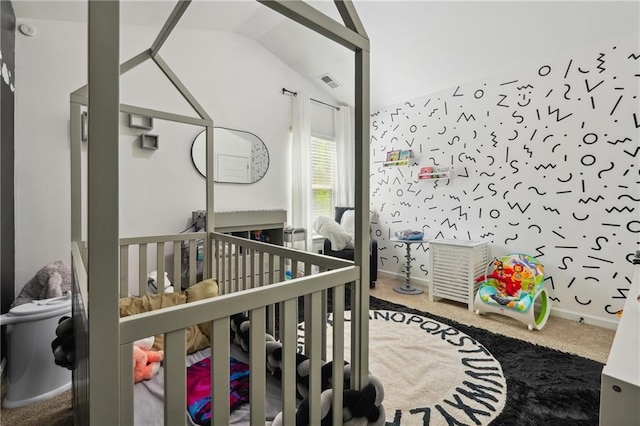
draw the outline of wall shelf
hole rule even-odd
[[[153,129],[153,117],[148,117],[135,114],[129,114],[129,128],[137,128],[142,129],[149,130]]]
[[[159,136],[157,135],[145,134],[141,134],[140,137],[140,146],[142,149],[157,150],[159,149]]]
[[[384,167],[395,166],[406,166],[413,165],[413,151],[410,149],[406,150],[395,150],[387,152],[385,160],[381,161],[377,161],[374,163],[382,163]]]
[[[419,180],[450,180],[453,176],[453,172],[451,167],[438,167],[428,166],[426,167],[421,167],[418,177]]]
[[[411,165],[409,163],[410,159],[402,159],[404,160],[388,161],[379,161],[375,163],[382,163],[383,167],[398,166],[407,166]]]

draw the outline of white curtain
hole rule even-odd
[[[306,245],[311,251],[312,243],[312,218],[311,141],[310,110],[310,99],[307,93],[298,90],[297,96],[292,97],[292,177],[292,194],[291,223],[292,227],[301,227],[306,229],[307,237]]]
[[[340,109],[335,112],[335,122],[337,173],[336,182],[337,186],[335,202],[336,206],[353,207],[355,203],[355,179],[354,175],[355,159],[355,152],[354,142],[355,138],[353,122],[354,118],[352,109],[348,106],[340,106]]]

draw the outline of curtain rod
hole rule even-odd
[[[310,98],[310,100],[323,105],[333,108],[340,111],[340,107],[327,103],[317,100],[313,98]],[[285,88],[282,88],[282,94],[290,94],[295,97],[297,96],[297,92],[291,91]]]

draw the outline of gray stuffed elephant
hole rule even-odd
[[[47,265],[42,268],[25,284],[20,293],[11,306],[12,308],[31,301],[63,296],[66,293],[71,291],[72,280],[71,277],[71,267],[69,263],[61,261],[57,261]]]

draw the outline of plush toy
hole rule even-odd
[[[37,300],[59,297],[66,293],[71,291],[72,280],[71,277],[71,267],[69,263],[61,261],[56,261],[41,268],[24,286],[18,296],[11,305],[10,308],[26,303]]]
[[[148,294],[158,294],[158,282],[157,271],[153,271],[148,274],[147,278],[148,290]],[[164,293],[174,293],[174,287],[168,277],[168,273],[166,271],[164,274],[164,284],[163,288]]]
[[[152,336],[148,338],[135,341],[133,347],[134,371],[134,382],[137,383],[142,381],[151,379],[159,370],[164,355],[163,351],[152,351],[151,348],[154,342],[154,337]]]
[[[368,384],[361,390],[355,390],[349,389],[351,373],[351,367],[349,363],[345,362],[342,375],[338,380],[343,380],[343,405],[341,409],[344,425],[384,426],[386,418],[382,402],[384,398],[384,388],[378,378],[370,374],[368,378]],[[301,353],[296,353],[296,395],[301,401],[296,411],[296,426],[309,426],[309,383],[310,361],[308,357]],[[333,369],[333,361],[323,363],[321,367],[321,421],[320,426],[328,426],[332,424],[332,417],[333,413],[332,398],[334,378],[332,377]],[[281,380],[283,363],[282,344],[267,333],[265,337],[266,365],[268,372],[277,378]],[[232,341],[240,346],[245,352],[249,352],[250,319],[243,314],[236,314],[231,316],[231,327]],[[274,418],[272,426],[283,426],[281,413]]]
[[[369,383],[360,390],[349,389],[350,371],[350,366],[347,362],[344,369],[344,384],[342,414],[343,424],[355,426],[385,426],[386,422],[386,416],[382,402],[384,398],[384,389],[378,378],[373,375],[369,375]],[[327,381],[327,389],[324,382],[321,391],[321,417],[320,426],[329,426],[333,424],[332,420],[334,407],[332,406],[333,396],[332,380],[330,376],[332,369],[332,363],[330,362],[322,366],[323,382]],[[296,409],[296,426],[310,426],[309,415],[309,399],[305,397]],[[274,419],[272,426],[283,426],[282,413],[279,413]]]
[[[72,318],[67,316],[62,316],[59,321],[56,330],[56,338],[53,340],[51,345],[55,364],[73,371],[74,365],[74,345],[73,322]]]

